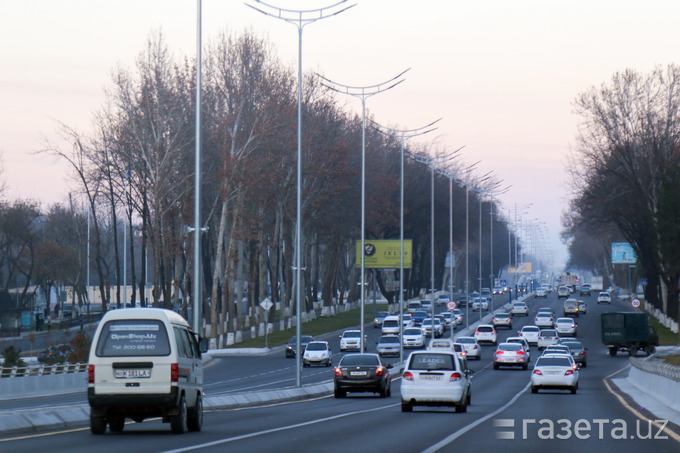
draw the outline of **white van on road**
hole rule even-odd
[[[110,431],[117,432],[123,431],[126,417],[138,422],[151,417],[162,417],[163,422],[169,422],[174,433],[201,430],[203,415],[203,371],[201,353],[207,351],[207,342],[194,333],[185,319],[173,311],[154,308],[132,308],[107,312],[101,321],[94,335],[89,357],[88,380],[88,400],[90,407],[90,427],[93,434],[104,434],[108,423]]]

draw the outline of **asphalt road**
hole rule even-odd
[[[491,359],[494,347],[484,346],[482,360],[469,362],[474,374],[472,380],[472,404],[466,413],[458,414],[447,408],[416,408],[411,414],[400,411],[400,377],[393,376],[392,397],[383,399],[367,394],[351,394],[347,399],[336,399],[331,396],[300,402],[278,404],[246,409],[206,412],[203,431],[179,436],[171,434],[168,426],[158,421],[146,421],[140,424],[128,423],[123,433],[108,433],[103,436],[92,436],[87,428],[0,439],[0,451],[37,451],[41,449],[69,452],[155,452],[182,451],[305,452],[386,450],[392,452],[436,451],[469,452],[502,450],[519,451],[571,452],[575,451],[678,452],[680,444],[654,427],[632,414],[609,390],[606,378],[624,369],[628,362],[626,356],[609,357],[599,338],[599,312],[626,308],[617,300],[613,306],[596,306],[594,297],[582,297],[588,305],[588,313],[578,319],[578,337],[588,348],[588,367],[580,371],[579,392],[575,395],[559,390],[531,394],[527,389],[531,370],[509,369],[493,370]],[[294,361],[279,353],[265,357],[229,357],[211,362],[206,371],[211,380],[205,391],[209,394],[268,385],[284,386],[295,374]],[[551,306],[559,316],[562,302],[553,293],[548,299],[529,302],[532,316],[538,307]],[[304,379],[323,381],[332,378],[331,368],[304,368]],[[534,323],[532,317],[516,318],[512,330],[499,330],[499,340],[515,334],[522,325]],[[369,342],[378,335],[378,329],[368,328]],[[539,354],[532,346],[532,363]]]

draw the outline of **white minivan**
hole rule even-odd
[[[89,356],[88,381],[88,400],[90,407],[90,427],[93,434],[104,434],[107,424],[112,432],[123,431],[126,417],[138,422],[150,417],[161,417],[164,422],[170,422],[173,433],[183,433],[187,431],[200,431],[203,417],[203,370],[201,353],[207,351],[207,341],[194,333],[185,319],[173,311],[155,308],[133,308],[106,312],[94,335]]]

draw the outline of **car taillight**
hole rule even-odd
[[[413,381],[414,379],[413,374],[409,371],[405,371],[402,376],[402,378],[408,381]]]
[[[586,354],[584,349],[583,351],[581,351],[580,355],[585,355]]]
[[[462,357],[466,356],[466,352],[464,351],[460,353],[461,358]]]
[[[171,382],[178,382],[179,378],[179,367],[178,363],[172,363],[171,366]]]
[[[96,381],[94,381],[95,377],[95,365],[91,364],[88,367],[88,383],[92,384]]]
[[[540,375],[542,375],[542,373],[540,369],[535,369],[533,372],[533,374]]]
[[[478,345],[474,345],[473,349],[478,349]]]
[[[496,351],[496,355],[502,355],[505,353],[502,351]]]
[[[525,352],[523,351],[516,351],[517,355],[525,355]]]
[[[382,376],[384,371],[383,367],[377,367],[375,373],[376,376]]]
[[[449,380],[451,382],[460,381],[458,380],[462,379],[462,375],[461,373],[456,371],[457,372],[452,373]]]
[[[571,375],[573,374],[573,370],[568,370],[565,372],[565,376],[567,375]]]
[[[575,370],[578,368],[577,364],[574,363],[572,366],[572,369]]]
[[[342,371],[340,367],[336,367],[335,370],[335,376],[339,376],[338,377],[342,376]]]
[[[478,329],[476,332],[475,330],[475,335],[478,335],[479,333]]]

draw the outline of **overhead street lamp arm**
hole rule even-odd
[[[344,0],[331,5],[316,9],[304,10],[294,10],[282,8],[266,3],[260,0],[252,0],[261,5],[273,11],[265,11],[265,10],[244,2],[245,5],[263,14],[292,23],[296,23],[302,26],[319,20],[337,15],[357,5],[357,3],[352,4],[341,9],[324,15],[327,10],[332,9],[348,1]]]

